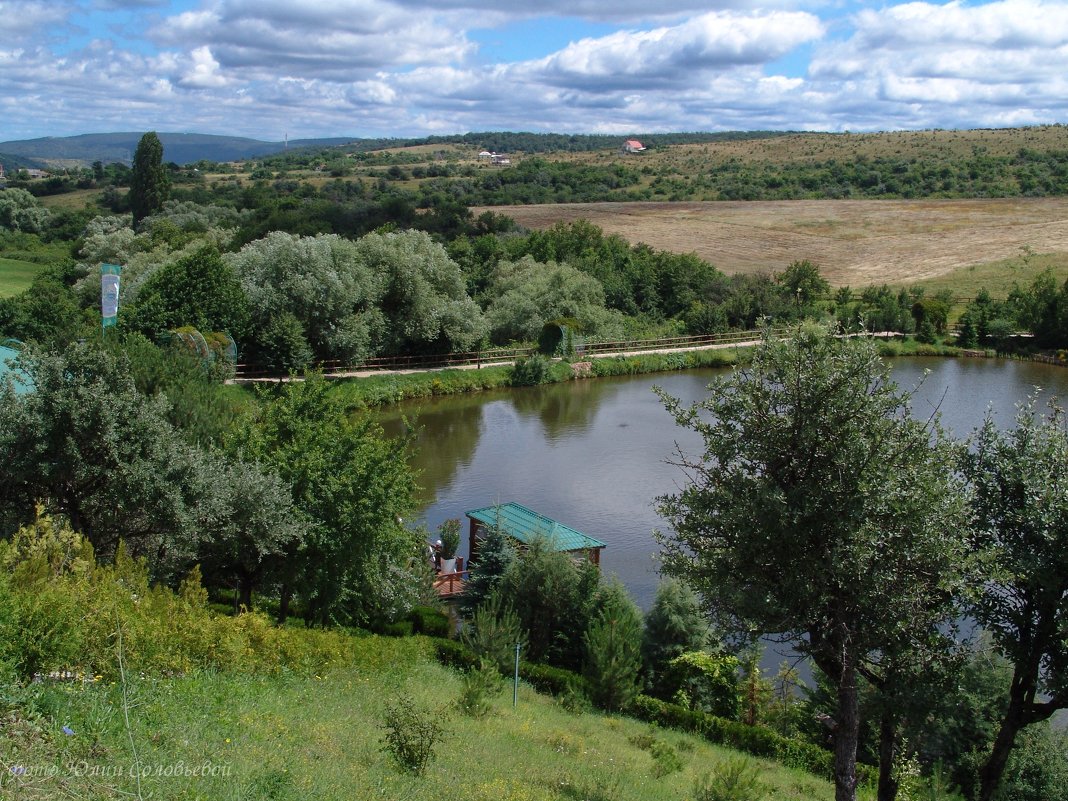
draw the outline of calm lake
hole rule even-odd
[[[678,429],[651,388],[656,385],[689,403],[703,397],[706,386],[722,369],[567,382],[543,387],[446,397],[392,407],[379,417],[389,433],[401,431],[404,418],[416,426],[418,449],[412,463],[420,473],[422,518],[431,530],[448,517],[463,519],[465,549],[467,524],[465,511],[497,503],[517,502],[608,543],[602,554],[602,570],[619,576],[643,609],[652,603],[657,582],[657,547],[651,532],[664,525],[656,513],[655,498],[675,491],[685,476],[670,462],[677,447],[690,454],[700,453],[700,439],[692,432]],[[965,439],[990,409],[1000,425],[1012,425],[1016,406],[1039,386],[1045,396],[1068,397],[1068,370],[1035,363],[981,359],[898,358],[891,361],[895,379],[902,388],[911,388],[929,371],[914,401],[914,414],[927,418],[938,406],[943,424],[956,438]]]

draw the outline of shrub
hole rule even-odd
[[[580,675],[571,671],[561,668],[540,664],[521,662],[519,668],[520,677],[538,691],[555,697],[564,698],[576,693],[588,698],[590,694],[590,688],[588,682]]]
[[[415,774],[422,774],[433,755],[434,748],[443,735],[443,729],[436,714],[425,710],[418,709],[410,696],[402,696],[386,704],[383,723],[385,731],[384,749],[394,757],[402,769]]]
[[[518,617],[511,607],[504,604],[498,595],[494,595],[487,602],[477,609],[461,634],[462,641],[473,653],[492,664],[503,674],[510,674],[513,668],[517,643],[521,648],[525,643],[525,637]]]
[[[517,360],[512,368],[509,379],[510,386],[533,386],[549,382],[551,375],[551,361],[543,355],[536,354],[529,357]]]
[[[414,606],[409,614],[409,619],[412,623],[413,633],[422,634],[432,637],[446,638],[450,633],[450,622],[448,616],[440,609],[429,606]]]
[[[584,671],[592,689],[592,699],[597,705],[610,710],[625,709],[640,690],[641,664],[641,618],[638,610],[621,585],[615,584],[603,589],[603,606],[588,626],[585,639],[586,650]]]
[[[676,749],[670,744],[657,739],[650,747],[650,753],[653,759],[653,773],[656,778],[660,778],[682,770],[683,763]]]
[[[759,779],[759,770],[749,759],[739,758],[718,763],[711,772],[698,779],[694,786],[694,801],[761,801],[766,791],[765,787]]]
[[[738,718],[739,704],[738,659],[732,655],[712,654],[701,651],[690,651],[677,656],[669,662],[665,669],[660,683],[662,688],[674,698],[677,694],[685,697],[690,708],[733,720]]]
[[[496,666],[489,661],[483,660],[478,669],[470,669],[464,674],[458,706],[461,711],[470,716],[479,719],[486,717],[491,711],[491,699],[501,691],[502,687],[501,676]]]
[[[434,643],[437,659],[444,665],[459,670],[467,670],[478,667],[480,662],[478,655],[460,641],[441,639]]]

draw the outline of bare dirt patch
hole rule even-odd
[[[496,207],[489,210],[506,215],[530,229],[545,229],[556,223],[584,219],[635,244],[643,242],[655,248],[682,253],[694,252],[727,273],[780,271],[795,260],[807,259],[819,265],[825,278],[834,285],[898,284],[933,278],[962,268],[1018,256],[1025,245],[1038,253],[1068,253],[1068,198],[1031,199],[838,201],[832,200],[757,202],[607,203]]]

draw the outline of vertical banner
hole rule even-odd
[[[102,322],[103,329],[115,325],[117,317],[119,300],[119,285],[121,266],[112,264],[101,264],[101,300]]]

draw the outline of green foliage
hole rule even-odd
[[[683,763],[677,751],[671,744],[661,740],[655,740],[650,747],[650,754],[653,760],[653,775],[657,778],[661,778],[683,770]]]
[[[590,685],[594,703],[609,711],[626,709],[641,689],[641,617],[639,611],[619,582],[603,587],[597,598],[597,611],[587,626],[584,641],[585,648],[584,673]]]
[[[31,194],[24,189],[16,188],[8,188],[0,193],[0,232],[5,229],[9,231],[31,233],[39,233],[45,228],[50,214],[49,210],[41,206],[40,202]]]
[[[526,640],[518,615],[498,595],[494,595],[481,606],[476,609],[462,629],[461,640],[468,648],[482,660],[492,665],[502,674],[509,674],[513,670],[517,644],[522,652]]]
[[[515,363],[510,372],[509,382],[511,386],[519,387],[524,386],[534,386],[549,382],[551,378],[552,368],[552,363],[550,359],[540,354],[535,354],[528,357],[518,359]]]
[[[441,543],[441,559],[451,559],[455,557],[459,548],[461,536],[460,538],[461,523],[459,519],[453,518],[442,522],[437,529],[437,533]]]
[[[241,284],[231,268],[224,262],[215,248],[209,245],[157,270],[141,286],[134,305],[123,307],[119,317],[122,329],[141,332],[150,338],[157,338],[165,331],[191,326],[202,331],[225,331],[238,341],[244,341],[250,331],[250,319],[247,299]]]
[[[992,752],[981,773],[981,798],[991,798],[1006,764],[1011,743],[1020,729],[1046,719],[1068,702],[1068,642],[1063,635],[1064,620],[1068,619],[1068,458],[1068,438],[1062,409],[1052,404],[1046,419],[1038,413],[1036,396],[1019,411],[1013,431],[1000,432],[990,416],[973,437],[973,448],[961,455],[962,468],[973,487],[970,544],[983,558],[985,568],[980,592],[971,599],[970,614],[991,634],[994,646],[1014,667],[1007,708]],[[1038,694],[1046,694],[1050,700],[1037,701]]]
[[[441,638],[449,636],[452,626],[448,615],[439,608],[427,606],[414,606],[410,612],[409,618],[412,623],[414,633]]]
[[[388,440],[371,419],[352,420],[321,377],[313,375],[265,395],[254,419],[231,439],[232,451],[273,469],[291,490],[294,505],[308,518],[311,526],[300,548],[290,548],[273,566],[288,592],[297,592],[304,600],[307,619],[322,624],[335,620],[362,623],[397,620],[415,604],[427,578],[423,543],[419,534],[401,524],[413,505],[414,481],[406,456],[408,444],[404,438]]]
[[[500,261],[496,266],[487,294],[490,299],[486,311],[492,342],[503,344],[512,341],[532,341],[538,339],[546,322],[564,318],[577,320],[589,334],[610,337],[618,335],[619,323],[606,309],[604,291],[596,278],[567,264],[539,263],[528,255],[516,262]]]
[[[653,604],[645,616],[642,639],[642,659],[647,691],[655,697],[668,701],[673,693],[664,687],[660,678],[669,661],[685,652],[700,650],[705,645],[708,633],[708,624],[700,610],[696,596],[688,586],[678,580],[669,578],[659,583]]]
[[[37,390],[21,397],[7,397],[0,405],[0,513],[9,526],[23,519],[39,498],[68,517],[75,529],[86,536],[103,557],[114,555],[121,538],[133,554],[149,556],[155,576],[184,573],[197,557],[201,545],[220,529],[228,527],[240,502],[229,495],[224,475],[232,468],[225,459],[190,445],[166,420],[166,401],[160,395],[149,399],[137,391],[125,358],[94,345],[71,345],[63,355],[23,354]],[[286,504],[266,507],[285,516],[292,508]],[[284,520],[278,520],[279,531],[287,531]]]
[[[767,789],[761,780],[759,768],[749,760],[742,758],[734,758],[717,763],[711,772],[696,781],[694,787],[694,801],[760,801],[765,797]]]
[[[457,705],[464,714],[479,719],[484,718],[492,712],[492,699],[502,691],[503,687],[501,675],[496,666],[491,662],[484,660],[477,669],[470,669],[464,674],[461,692]]]
[[[12,667],[21,679],[30,679],[35,673],[62,670],[76,672],[91,682],[96,676],[109,681],[117,677],[116,632],[121,627],[127,672],[182,674],[199,669],[275,673],[283,670],[313,672],[367,657],[373,665],[375,644],[334,632],[295,631],[273,627],[262,615],[251,613],[233,617],[216,617],[209,613],[199,571],[194,569],[175,592],[163,586],[151,584],[145,562],[131,558],[121,547],[111,565],[96,562],[91,544],[62,521],[43,515],[18,531],[10,542],[0,543],[0,626],[6,635],[0,645],[0,663]]]
[[[130,182],[129,201],[135,225],[161,208],[170,195],[170,181],[167,169],[162,165],[163,147],[155,131],[143,135],[135,151]]]
[[[687,705],[692,709],[699,710],[724,718],[733,720],[739,717],[739,660],[734,656],[695,651],[681,654],[669,661],[664,671],[661,686],[673,698],[684,698]]]
[[[511,602],[527,635],[527,656],[532,661],[546,663],[575,670],[581,665],[584,648],[583,637],[591,612],[600,577],[597,567],[585,561],[577,565],[568,554],[553,550],[549,542],[537,539],[519,553],[501,580],[500,593]]]
[[[434,750],[444,733],[438,714],[418,708],[410,696],[404,695],[386,703],[382,725],[385,730],[384,748],[403,770],[420,776],[434,756]]]
[[[227,262],[239,277],[255,324],[253,356],[272,368],[289,369],[304,367],[313,358],[358,362],[374,354],[379,347],[384,320],[377,306],[383,290],[383,278],[360,254],[355,244],[335,235],[307,237],[296,236],[278,231],[246,245],[238,253],[227,256]]]
[[[414,353],[439,353],[470,350],[486,337],[487,329],[481,310],[467,294],[465,282],[457,264],[450,259],[445,249],[423,232],[405,231],[382,234],[367,234],[356,243],[357,260],[372,274],[382,281],[380,307],[383,323],[383,350],[391,354]]]
[[[840,797],[852,797],[859,723],[853,677],[868,658],[882,651],[924,646],[938,626],[955,618],[954,600],[964,581],[965,553],[963,541],[946,533],[961,531],[965,521],[962,490],[952,468],[953,455],[936,430],[907,416],[909,398],[890,381],[870,339],[841,339],[820,327],[798,327],[785,342],[765,337],[750,368],[709,386],[709,398],[685,409],[676,399],[663,398],[679,424],[697,432],[705,443],[701,459],[684,461],[692,482],[677,495],[660,498],[660,511],[672,525],[673,534],[661,536],[667,573],[688,579],[699,591],[716,627],[745,639],[761,633],[783,633],[838,683],[836,778]]]
[[[464,616],[469,616],[495,596],[496,589],[515,558],[515,550],[509,537],[497,526],[482,527],[477,545],[477,564],[472,565],[472,569],[459,600],[459,607]]]

